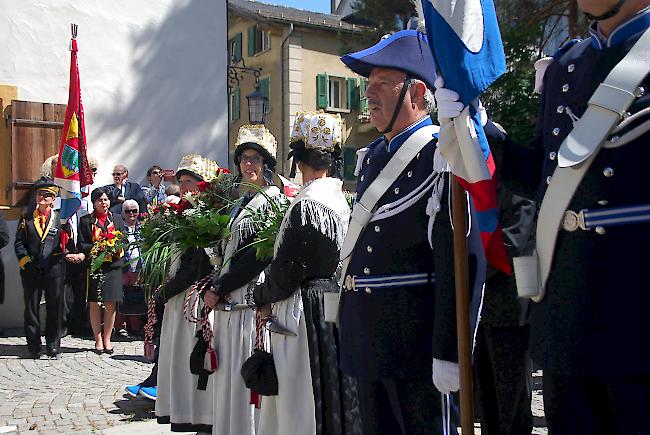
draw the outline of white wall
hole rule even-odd
[[[148,167],[155,163],[171,168],[176,166],[182,153],[197,152],[227,163],[227,92],[226,87],[227,37],[225,0],[69,0],[53,2],[49,0],[0,0],[0,42],[0,83],[18,85],[20,99],[67,104],[70,53],[68,49],[71,22],[78,24],[79,67],[85,112],[89,152],[100,159],[100,184],[111,182],[110,174],[113,164],[123,163],[129,167],[131,178],[139,181]]]
[[[100,160],[97,185],[112,183],[110,175],[114,164],[125,164],[129,169],[131,181],[142,181],[147,168],[153,164],[175,169],[182,154],[197,152],[227,165],[227,28],[225,0],[10,0],[0,0],[0,83],[18,85],[19,99],[66,104],[68,96],[70,23],[78,24],[79,64],[89,152]],[[0,327],[22,326],[22,290],[12,260],[5,263],[7,274],[7,297],[4,305],[0,305]],[[3,250],[3,258],[11,256],[12,245]]]

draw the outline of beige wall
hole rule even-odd
[[[303,89],[303,104],[311,110],[316,109],[316,75],[325,73],[329,76],[349,78],[356,78],[359,84],[361,77],[346,67],[340,60],[340,43],[337,34],[323,35],[324,31],[318,33],[304,33],[303,38],[303,49],[304,65],[303,75],[306,79]],[[345,131],[344,138],[348,146],[362,147],[376,138],[378,134],[367,122],[361,123],[358,118],[358,111],[340,112],[344,122]]]
[[[347,68],[340,60],[340,51],[341,44],[337,32],[304,27],[295,25],[291,33],[289,22],[285,25],[278,24],[266,25],[265,29],[271,32],[271,50],[249,57],[247,53],[247,28],[255,23],[252,19],[230,15],[229,21],[228,39],[232,38],[238,33],[242,33],[242,54],[246,67],[262,67],[262,77],[271,74],[271,111],[267,115],[265,123],[278,140],[278,148],[279,172],[289,173],[289,165],[280,161],[288,152],[288,139],[295,113],[294,108],[301,110],[315,110],[317,102],[316,95],[316,78],[318,74],[343,77],[355,77],[360,83],[360,77]],[[367,122],[361,123],[358,118],[359,111],[339,111],[344,121],[344,136],[349,146],[361,147],[375,139],[378,134]],[[229,137],[230,151],[234,151],[238,128],[248,122],[248,108],[245,96],[254,90],[254,81],[251,76],[245,75],[240,87],[241,102],[240,107],[240,119],[229,124]],[[286,37],[284,54],[285,58],[284,84],[284,107],[282,107],[282,44]],[[283,127],[282,116],[285,117],[284,129],[286,133],[284,144],[282,132]]]
[[[265,117],[265,124],[276,137],[280,138],[282,109],[281,104],[281,67],[280,48],[282,41],[282,27],[262,27],[271,33],[271,40],[270,49],[252,56],[248,56],[248,45],[247,28],[255,24],[254,20],[230,16],[229,20],[228,39],[234,38],[238,33],[242,33],[242,56],[247,67],[262,68],[260,78],[270,76],[270,110]],[[243,74],[243,79],[240,83],[240,120],[229,123],[229,151],[233,153],[239,127],[249,123],[247,96],[255,90],[255,78],[249,74]],[[242,65],[241,61],[238,66]]]

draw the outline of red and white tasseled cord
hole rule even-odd
[[[204,368],[212,373],[218,368],[218,360],[216,352],[213,346],[213,332],[211,323],[210,323],[208,315],[211,310],[208,306],[203,306],[202,311],[201,327],[204,341],[207,343],[207,349],[204,364]]]
[[[197,323],[201,322],[205,319],[194,314],[197,310],[198,304],[200,300],[200,296],[211,287],[212,280],[214,276],[214,272],[212,272],[198,281],[188,290],[185,297],[183,311],[184,309],[184,316],[187,321],[191,323]]]
[[[154,326],[157,321],[156,308],[156,293],[161,290],[159,286],[148,300],[147,311],[147,321],[144,328],[144,356],[146,360],[151,361],[155,360],[155,347],[153,342],[154,330]]]

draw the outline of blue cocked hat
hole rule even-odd
[[[387,68],[400,70],[426,83],[428,88],[434,89],[435,73],[435,63],[425,34],[415,30],[402,30],[382,39],[376,44],[364,50],[342,56],[341,59],[353,72],[368,78],[373,68]]]

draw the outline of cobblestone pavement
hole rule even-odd
[[[153,402],[141,398],[133,399],[124,394],[124,385],[138,383],[149,375],[152,366],[143,360],[143,341],[114,342],[115,353],[111,355],[97,355],[93,352],[94,340],[71,337],[62,338],[60,359],[56,360],[44,356],[37,360],[26,358],[25,337],[0,337],[0,433],[17,433],[10,428],[15,426],[19,434],[86,433],[129,434],[138,433],[151,435],[169,432],[167,426],[155,425]],[[543,372],[537,370],[533,375],[533,396],[534,434],[548,434],[543,414],[541,381]],[[481,434],[477,423],[476,434]]]
[[[130,399],[124,393],[124,385],[137,383],[149,375],[152,366],[143,360],[143,341],[114,342],[115,353],[111,355],[93,353],[94,340],[66,337],[61,342],[61,357],[57,360],[43,356],[38,360],[26,358],[25,337],[0,337],[0,433],[16,425],[19,434],[77,433],[98,433],[104,429],[137,421],[153,418],[153,402],[143,399]]]

